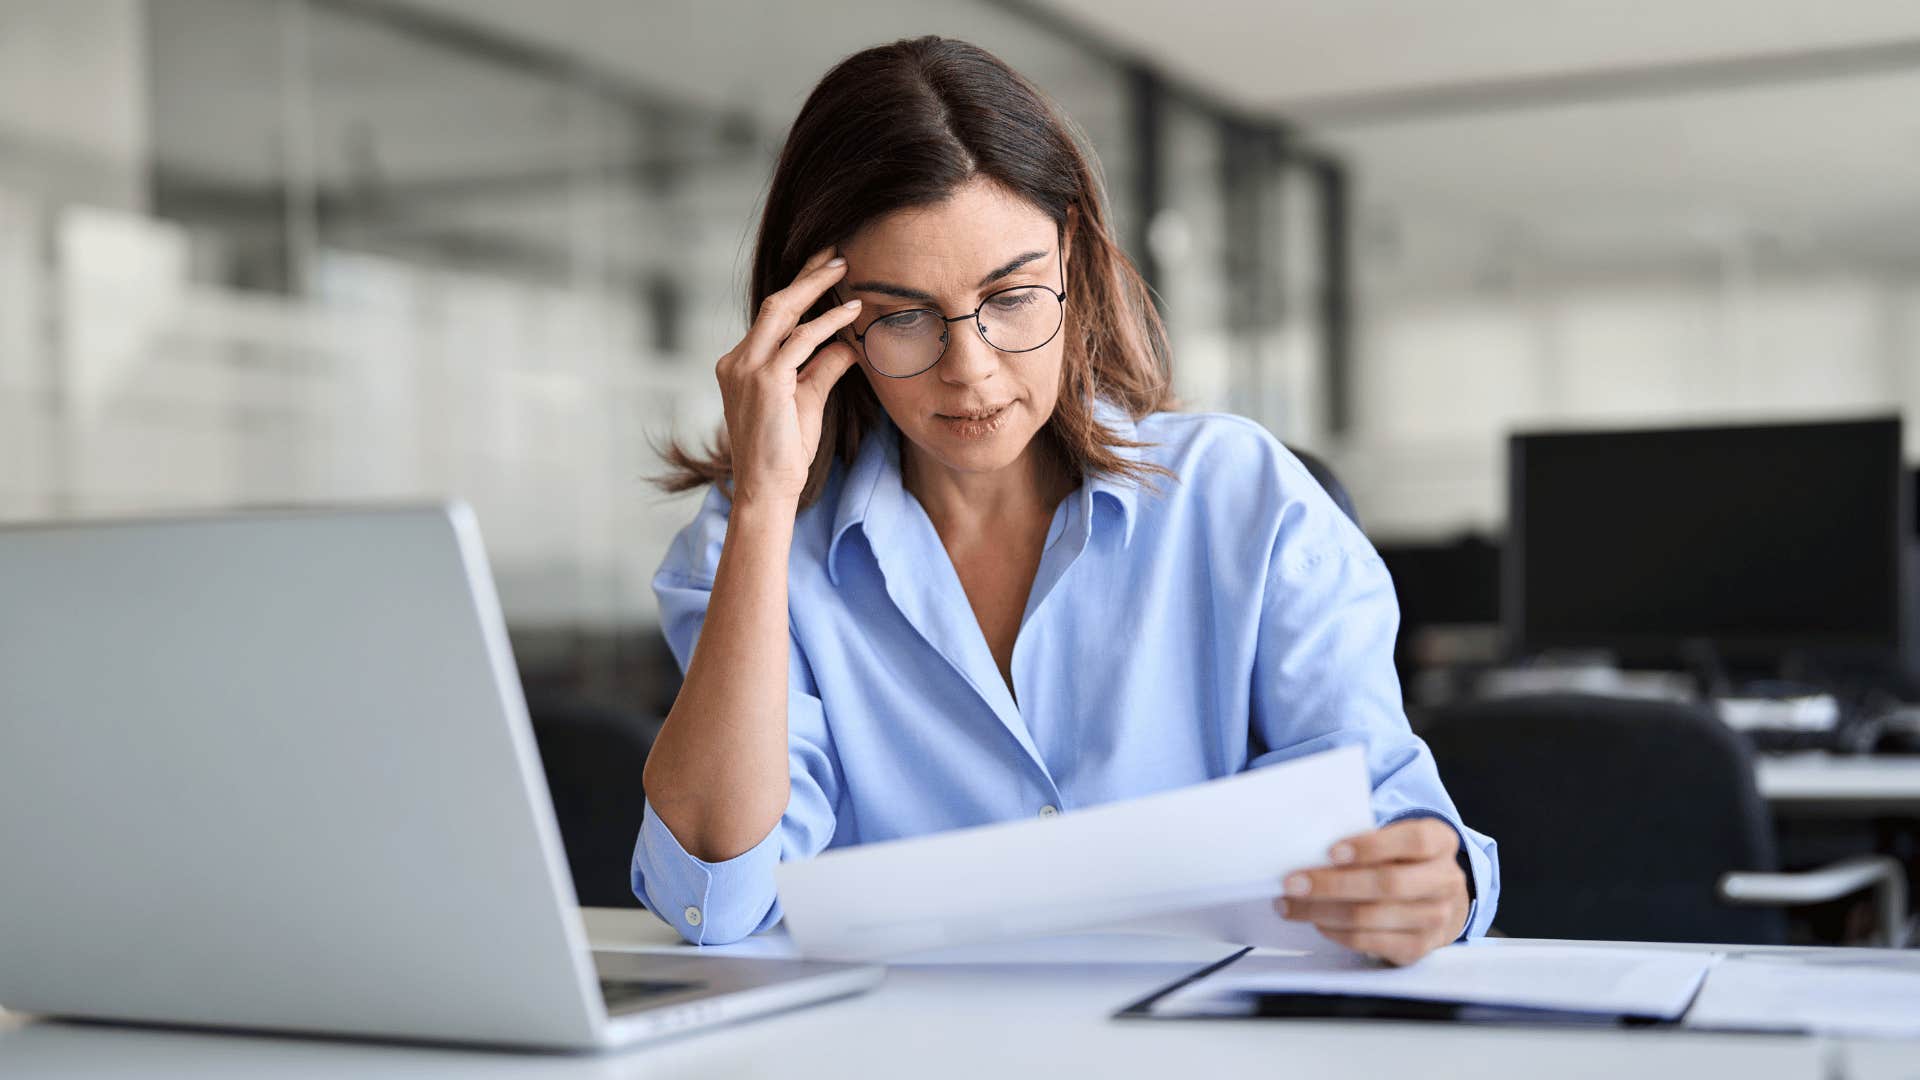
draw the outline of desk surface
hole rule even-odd
[[[1920,806],[1920,755],[1836,755],[1818,751],[1783,755],[1761,755],[1756,763],[1756,779],[1763,798],[1776,803],[1822,802],[1829,803],[1859,803],[1892,806]]]
[[[1388,1076],[1418,1080],[1512,1076],[1624,1077],[1736,1075],[1755,1079],[1832,1077],[1855,1053],[1866,1068],[1920,1058],[1913,1045],[1875,1046],[1799,1037],[1711,1035],[1677,1031],[1548,1031],[1384,1022],[1119,1022],[1108,1019],[1113,1010],[1228,950],[1216,943],[1111,937],[1057,940],[1054,957],[1079,962],[1038,965],[1021,952],[976,951],[969,960],[896,966],[879,989],[862,996],[606,1056],[563,1057],[182,1032],[0,1018],[0,1075],[275,1077],[793,1077],[1058,1075],[1167,1077],[1285,1073],[1301,1076]],[[675,948],[673,932],[642,911],[589,910],[589,932],[598,946],[642,951]]]

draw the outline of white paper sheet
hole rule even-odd
[[[1275,891],[1249,900],[1194,908],[1119,922],[1096,928],[1103,932],[1139,935],[1168,935],[1180,938],[1224,942],[1299,953],[1346,953],[1346,949],[1324,936],[1310,923],[1287,920],[1278,916],[1273,906]]]
[[[786,925],[800,953],[808,957],[866,959],[982,941],[1102,928],[1151,929],[1139,920],[1202,909],[1215,911],[1162,925],[1172,932],[1194,932],[1194,926],[1231,929],[1230,908],[1243,917],[1278,896],[1287,873],[1324,864],[1333,842],[1374,827],[1362,749],[1346,747],[1195,786],[1045,818],[966,829],[919,838],[836,849],[811,860],[781,864],[775,872]],[[1274,913],[1275,942],[1292,937]]]
[[[1389,997],[1413,1000],[1678,1019],[1688,1006],[1718,954],[1698,951],[1669,951],[1504,942],[1497,946],[1460,944],[1438,949],[1411,967],[1389,968],[1351,954],[1296,957],[1255,954],[1246,956],[1216,974],[1169,995],[1155,1011],[1219,1011],[1209,1007],[1249,993],[1294,993]]]
[[[1864,954],[1861,963],[1757,957],[1730,958],[1714,968],[1685,1022],[1691,1028],[1763,1031],[1800,1031],[1872,1037],[1920,1037],[1920,967],[1875,962],[1878,952]]]

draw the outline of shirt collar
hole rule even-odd
[[[1106,473],[1100,473],[1087,478],[1086,485],[1094,494],[1105,494],[1112,500],[1121,516],[1121,542],[1124,547],[1130,543],[1137,517],[1138,484],[1126,478]],[[1136,423],[1124,408],[1103,398],[1095,398],[1093,412],[1095,419],[1116,438],[1130,442],[1138,440]],[[1115,455],[1129,462],[1138,463],[1143,459],[1145,447],[1115,446],[1110,448]]]
[[[844,536],[853,525],[860,524],[871,547],[878,549],[890,533],[906,496],[901,478],[899,430],[885,415],[866,434],[838,492],[826,561],[829,578],[836,587],[840,584],[836,559]],[[1136,518],[1138,493],[1135,484],[1124,478],[1101,473],[1088,477],[1083,485],[1090,496],[1103,494],[1112,500],[1120,516],[1122,546],[1131,541]],[[1093,411],[1096,421],[1117,438],[1127,441],[1137,440],[1137,425],[1125,409],[1102,398],[1095,398]],[[1140,461],[1144,447],[1112,446],[1113,453],[1129,461]]]

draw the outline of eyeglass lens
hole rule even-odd
[[[978,331],[995,350],[1013,353],[1033,350],[1047,343],[1059,329],[1064,313],[1058,294],[1045,287],[1032,286],[1001,291],[986,298],[977,313]],[[931,310],[913,309],[878,318],[866,329],[864,343],[869,363],[886,375],[904,376],[918,373],[934,365],[945,351],[950,326],[944,318]]]

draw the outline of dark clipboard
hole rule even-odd
[[[1271,1020],[1275,1019],[1433,1021],[1501,1025],[1594,1028],[1657,1028],[1677,1026],[1677,1022],[1657,1017],[1464,1003],[1377,996],[1277,993],[1247,995],[1245,1013],[1216,1013],[1156,1012],[1156,1006],[1171,994],[1215,974],[1254,950],[1247,947],[1185,976],[1120,1009],[1112,1018],[1132,1020]]]

